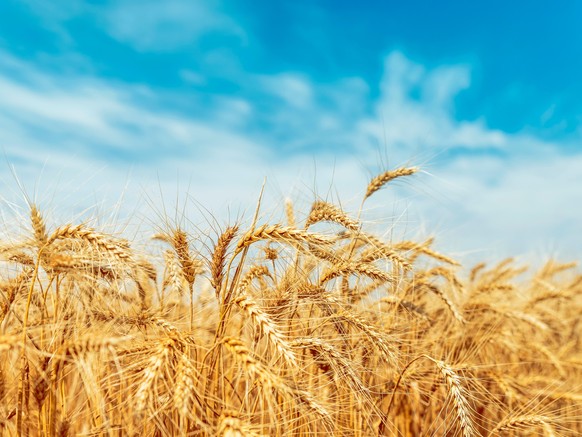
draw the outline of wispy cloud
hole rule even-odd
[[[207,35],[220,37],[222,41],[229,40],[237,45],[246,43],[246,34],[243,28],[229,15],[221,11],[221,3],[217,1],[168,0],[161,2],[154,0],[123,0],[96,2],[89,2],[82,0],[67,0],[56,2],[47,2],[40,0],[22,0],[18,6],[23,6],[48,30],[60,39],[63,44],[74,46],[75,40],[69,28],[69,23],[80,17],[87,18],[92,25],[100,28],[112,38],[139,51],[148,52],[169,52],[195,46]]]
[[[108,32],[115,38],[131,45],[141,51],[173,51],[197,43],[200,38],[209,33],[220,33],[221,38],[233,37],[242,42],[246,39],[244,30],[229,16],[220,12],[217,2],[208,2],[181,0],[169,0],[162,2],[151,0],[140,1],[132,0],[125,0],[114,3],[112,7],[106,8],[104,23]]]
[[[427,172],[411,184],[401,184],[397,192],[407,200],[396,209],[389,208],[403,229],[414,232],[423,227],[443,233],[445,248],[460,254],[478,250],[499,254],[554,248],[573,254],[579,253],[582,237],[576,231],[582,212],[582,156],[576,153],[565,156],[561,146],[520,132],[512,134],[489,128],[484,120],[459,120],[455,115],[455,97],[471,85],[471,68],[466,65],[445,65],[431,69],[410,60],[398,51],[387,55],[380,83],[369,83],[358,77],[341,78],[324,84],[304,74],[282,72],[271,75],[242,74],[239,95],[214,95],[191,104],[192,112],[167,103],[176,101],[171,92],[145,85],[133,85],[86,75],[58,76],[4,52],[0,54],[0,87],[4,91],[0,104],[0,142],[9,162],[14,163],[25,187],[32,187],[41,177],[44,187],[64,181],[55,191],[78,193],[65,201],[79,212],[102,198],[113,199],[124,186],[127,205],[147,215],[146,200],[161,192],[171,210],[178,186],[219,217],[251,208],[265,175],[271,179],[264,209],[269,210],[287,194],[306,204],[316,195],[346,198],[345,208],[355,209],[369,177],[364,168],[387,156],[391,166],[405,162],[422,164]],[[379,193],[365,214],[371,221],[378,217],[379,208],[396,200],[393,194]],[[197,217],[196,203],[191,202],[189,217]],[[52,200],[60,202],[63,194],[56,194]],[[91,183],[83,183],[89,174]]]
[[[310,107],[312,104],[313,92],[312,87],[308,80],[292,74],[283,74],[275,76],[268,76],[263,79],[264,87],[272,94],[280,97],[284,103],[298,109]]]
[[[477,148],[482,147],[503,147],[508,141],[502,132],[487,128],[483,120],[469,121],[457,121],[454,116],[454,99],[459,92],[467,88],[470,83],[468,66],[442,66],[434,70],[427,71],[424,67],[409,60],[401,53],[395,51],[386,58],[384,69],[384,76],[380,85],[381,95],[376,104],[375,112],[372,117],[362,120],[360,124],[361,131],[387,143],[414,150],[459,147]]]

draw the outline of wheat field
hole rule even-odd
[[[370,180],[358,212],[348,215],[340,206],[317,198],[309,211],[296,212],[292,202],[286,201],[283,223],[262,222],[259,205],[250,226],[234,223],[201,240],[172,225],[152,237],[150,246],[135,248],[133,242],[80,223],[51,224],[35,205],[30,205],[29,230],[0,243],[0,428],[2,435],[59,436],[75,435],[126,436],[582,436],[582,358],[580,345],[582,298],[582,277],[575,264],[550,260],[535,272],[509,258],[494,265],[463,266],[433,248],[433,241],[393,241],[374,233],[359,219],[367,199],[396,180],[414,175],[416,167],[390,170]]]

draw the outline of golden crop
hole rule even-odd
[[[31,233],[0,245],[3,267],[0,279],[0,429],[3,435],[204,436],[581,436],[582,358],[580,347],[582,278],[573,265],[551,261],[524,279],[524,269],[508,259],[492,267],[481,264],[468,271],[432,248],[432,241],[390,241],[368,232],[358,216],[349,216],[339,206],[317,199],[303,224],[297,220],[291,202],[286,205],[287,223],[262,223],[256,218],[246,230],[237,224],[224,229],[212,244],[193,240],[183,229],[175,228],[154,236],[151,251],[133,249],[131,242],[102,233],[83,224],[67,224],[50,230],[38,208],[30,206]],[[416,168],[403,168],[383,173],[370,182],[362,203],[391,180],[415,174]]]

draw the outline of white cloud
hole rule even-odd
[[[435,69],[421,79],[423,101],[435,109],[445,109],[449,111],[453,110],[453,98],[460,92],[469,87],[470,83],[470,72],[468,67],[462,66],[442,66]],[[405,60],[398,61],[405,63]]]
[[[398,52],[394,52],[386,58],[384,73],[380,86],[381,95],[377,102],[374,116],[360,121],[360,130],[365,135],[369,135],[378,142],[405,148],[408,152],[417,150],[433,148],[444,148],[457,146],[477,148],[484,147],[504,147],[507,141],[506,135],[501,132],[487,128],[482,120],[458,122],[452,114],[452,100],[458,92],[469,86],[468,68],[461,66],[444,66],[432,71],[426,71],[424,67],[410,61]]]
[[[202,36],[210,32],[220,32],[221,36],[232,35],[244,41],[245,37],[244,31],[230,17],[221,13],[213,2],[204,1],[170,0],[161,1],[151,0],[122,0],[105,9],[105,23],[106,28],[114,38],[131,45],[141,51],[171,51],[194,43]]]
[[[82,0],[61,0],[57,2],[49,2],[42,0],[21,0],[22,4],[28,6],[29,11],[36,16],[44,28],[51,31],[52,36],[56,36],[59,41],[68,44],[75,43],[72,37],[63,25],[66,21],[86,11],[91,8]]]
[[[0,123],[5,127],[3,139],[5,147],[17,148],[14,137],[8,145],[7,140],[18,128],[20,136],[25,134],[27,142],[39,135],[43,136],[50,135],[58,141],[76,144],[79,150],[105,147],[131,153],[136,157],[145,149],[150,153],[166,149],[187,156],[205,149],[220,147],[224,144],[238,144],[242,147],[250,147],[250,142],[223,129],[168,111],[149,109],[148,93],[137,87],[116,85],[86,77],[59,79],[35,72],[21,75],[29,79],[23,82],[0,73],[0,87],[3,91],[0,107]],[[214,112],[220,115],[220,122],[224,125],[240,125],[253,112],[250,104],[242,99],[221,97],[215,100]],[[13,63],[17,73],[33,68],[29,65]],[[28,132],[24,133],[22,126],[26,126]],[[61,143],[56,148],[60,148],[65,144]]]
[[[274,76],[265,76],[261,78],[264,88],[272,94],[280,97],[284,102],[293,107],[299,109],[310,107],[313,103],[313,90],[311,85],[304,77],[294,74],[285,73]]]
[[[180,76],[184,81],[193,85],[200,86],[205,85],[207,81],[204,75],[194,71],[186,69],[184,69],[179,72]]]
[[[356,128],[358,122],[368,110],[369,88],[365,81],[356,77],[341,78],[336,81],[328,83],[316,83],[304,75],[288,72],[269,76],[265,75],[250,76],[245,81],[247,87],[255,91],[254,99],[257,107],[263,110],[258,114],[266,132],[275,140],[281,149],[295,152],[320,154],[322,150],[334,150],[339,154],[345,156],[359,147],[361,142]]]
[[[488,128],[484,120],[457,120],[454,116],[454,97],[470,85],[468,67],[452,65],[429,70],[397,53],[388,56],[381,84],[366,84],[361,78],[346,78],[331,84],[318,84],[306,77],[284,72],[270,77],[246,75],[239,80],[259,98],[215,96],[206,105],[203,119],[154,104],[167,101],[163,92],[81,76],[60,78],[0,53],[0,76],[0,146],[29,191],[36,183],[38,196],[57,211],[71,208],[76,214],[97,203],[114,203],[126,185],[124,213],[134,221],[144,220],[160,226],[159,219],[150,215],[147,199],[171,215],[176,203],[186,202],[183,191],[188,191],[188,219],[196,226],[206,227],[194,199],[214,213],[219,222],[236,219],[244,207],[252,211],[264,176],[269,177],[263,210],[270,211],[290,194],[305,211],[314,195],[340,200],[349,211],[357,209],[369,175],[362,168],[377,161],[379,148],[392,166],[406,162],[423,165],[427,173],[410,182],[402,181],[372,197],[364,215],[371,222],[394,218],[401,233],[435,229],[441,238],[440,246],[459,255],[479,250],[477,258],[555,248],[570,256],[581,256],[582,236],[577,230],[582,216],[582,155],[561,155],[559,146],[522,133],[510,134]],[[276,151],[291,142],[319,145],[327,139],[339,148],[293,150],[283,155]],[[4,171],[2,192],[6,202],[15,202],[20,194]],[[258,136],[256,120],[272,123],[273,129],[262,127]],[[380,87],[378,100],[371,102],[369,89]],[[272,101],[266,114],[262,103]],[[437,159],[441,153],[449,154],[446,160]],[[158,191],[166,204],[161,206]],[[277,127],[285,133],[280,139]]]
[[[582,237],[576,230],[582,219],[582,154],[566,155],[562,152],[564,144],[553,144],[521,132],[510,134],[489,128],[482,119],[458,121],[454,115],[454,99],[458,93],[470,86],[469,69],[464,66],[444,66],[431,70],[414,63],[397,52],[388,56],[373,116],[362,117],[358,125],[361,144],[382,144],[391,163],[425,161],[433,176],[418,181],[418,193],[412,200],[406,217],[424,228],[443,233],[444,247],[460,254],[469,254],[474,251],[480,256],[490,257],[553,249],[567,256],[577,257],[581,255]],[[442,153],[449,155],[446,161],[437,157]],[[414,228],[413,223],[404,223],[405,227]],[[490,154],[491,149],[497,149],[498,153]]]
[[[213,33],[228,38],[237,45],[246,43],[246,32],[229,15],[220,11],[220,2],[213,0],[198,1],[182,0],[117,0],[102,2],[88,2],[84,0],[60,0],[56,2],[49,2],[42,0],[21,0],[41,22],[43,27],[51,31],[58,41],[70,46],[75,46],[75,40],[67,28],[67,22],[79,16],[93,17],[99,26],[113,38],[139,51],[148,52],[161,52],[174,51],[195,45],[201,37]]]
[[[582,240],[578,230],[582,219],[582,154],[568,156],[553,152],[544,151],[536,154],[519,154],[505,158],[476,158],[468,156],[452,160],[439,171],[447,183],[432,182],[431,192],[447,192],[448,201],[446,217],[450,220],[449,235],[456,235],[460,242],[446,244],[450,247],[458,246],[459,251],[479,250],[479,256],[483,253],[502,256],[538,253],[547,256],[554,249],[559,256],[580,257]],[[428,216],[439,207],[439,200],[425,203],[421,215]]]

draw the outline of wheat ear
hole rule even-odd
[[[33,231],[34,231],[35,241],[39,247],[43,246],[47,242],[48,238],[45,222],[36,205],[32,205],[30,214]]]
[[[211,284],[218,294],[221,288],[225,272],[226,255],[230,244],[238,231],[238,226],[230,226],[220,235],[213,251],[210,266]]]
[[[172,354],[174,346],[174,341],[170,339],[167,339],[156,348],[156,352],[150,359],[148,364],[143,373],[143,377],[137,389],[135,397],[136,399],[135,410],[137,414],[141,413],[149,406],[153,399],[153,388],[158,377],[163,371],[163,367],[168,361]]]
[[[501,431],[516,430],[520,430],[540,427],[544,428],[552,423],[552,419],[546,416],[540,415],[535,415],[522,415],[509,418],[499,423],[488,435],[491,436],[501,435]]]
[[[192,364],[189,358],[185,353],[181,353],[178,359],[178,363],[176,371],[176,383],[173,394],[173,398],[174,406],[182,417],[188,418],[201,415],[202,410],[199,405],[195,405],[194,401],[197,399],[195,388],[200,377],[198,370]]]
[[[275,324],[259,306],[258,304],[249,297],[244,295],[237,298],[235,302],[245,313],[249,315],[254,324],[259,327],[259,329],[268,339],[291,366],[295,366],[297,363],[295,355],[290,346]]]
[[[200,263],[193,259],[190,254],[188,238],[186,232],[180,229],[176,229],[173,233],[172,238],[173,244],[181,266],[184,277],[191,287],[194,283],[196,277],[200,270]]]
[[[448,296],[445,295],[441,288],[433,284],[425,283],[422,286],[436,295],[444,302],[447,307],[451,312],[457,321],[463,324],[467,323],[466,319],[462,315],[455,305]]]
[[[443,361],[432,359],[431,360],[436,364],[444,378],[452,397],[459,421],[459,425],[462,431],[464,437],[470,437],[476,435],[476,432],[470,414],[470,406],[467,400],[467,393],[461,383],[461,379],[453,369],[453,368]]]
[[[169,286],[171,290],[177,292],[180,297],[182,297],[187,287],[186,285],[187,283],[186,279],[183,274],[180,263],[174,251],[170,250],[166,250],[164,254],[167,276],[164,282]]]
[[[69,224],[56,229],[47,240],[47,245],[54,243],[56,240],[66,238],[77,238],[88,242],[110,254],[119,260],[126,262],[131,261],[131,254],[125,244],[118,242],[113,242],[110,238],[91,229],[82,224],[78,225],[71,225]]]
[[[342,310],[334,316],[332,318],[333,321],[345,321],[359,330],[369,339],[371,344],[377,349],[388,363],[393,364],[397,363],[397,355],[394,349],[390,344],[390,340],[387,335],[378,330],[377,328],[360,317],[347,311]]]
[[[236,247],[235,253],[239,253],[245,248],[258,241],[263,240],[281,241],[301,247],[302,244],[327,245],[334,241],[332,238],[320,235],[309,233],[305,231],[283,226],[279,224],[273,225],[269,225],[265,224],[257,228],[246,233],[240,240]]]
[[[328,428],[333,428],[329,413],[320,405],[318,404],[308,392],[291,387],[284,381],[261,364],[250,352],[243,342],[238,339],[231,337],[225,337],[222,341],[227,350],[229,350],[235,359],[241,364],[245,371],[256,377],[265,388],[272,388],[277,390],[282,394],[289,396],[297,401],[300,405],[317,414],[323,421]]]
[[[287,198],[285,201],[285,211],[287,222],[288,227],[296,228],[296,219],[293,206],[291,199]]]
[[[397,178],[411,175],[415,173],[419,170],[417,167],[404,167],[393,170],[387,171],[373,178],[368,185],[364,199],[365,200],[389,182]]]
[[[323,273],[322,277],[320,279],[320,284],[323,284],[334,278],[341,276],[358,275],[367,277],[373,280],[383,282],[381,283],[391,282],[393,279],[392,275],[370,264],[360,262],[356,263],[344,263],[332,266],[330,269]]]
[[[239,414],[234,411],[224,410],[219,418],[218,423],[217,436],[222,437],[258,437],[262,435],[253,432],[250,425],[246,423],[240,418]]]
[[[328,221],[337,223],[352,231],[356,231],[360,228],[358,222],[347,216],[347,214],[338,207],[329,203],[322,201],[317,201],[313,203],[312,208],[306,222],[305,227],[306,229],[313,224],[323,221]]]

